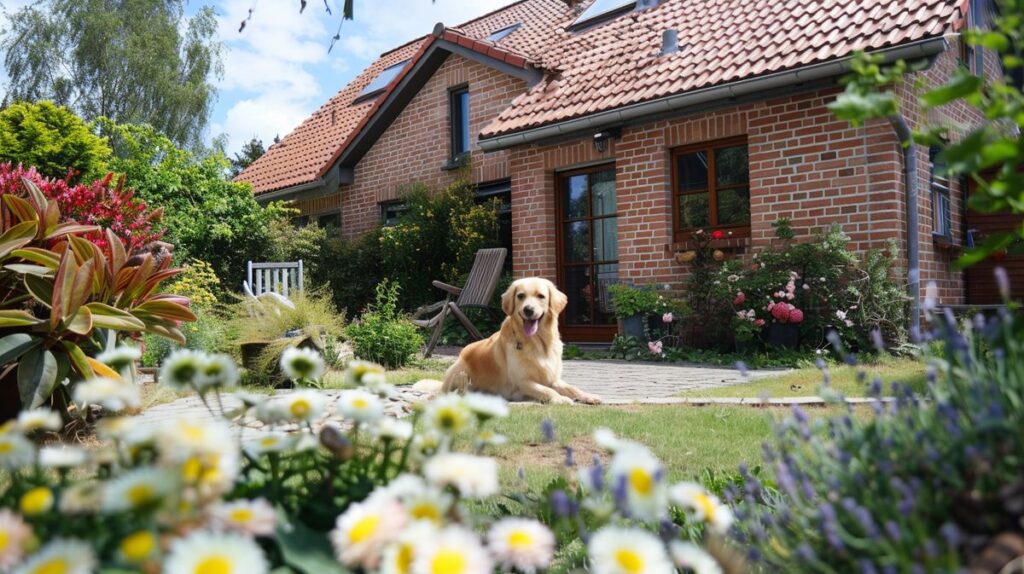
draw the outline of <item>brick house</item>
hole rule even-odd
[[[916,75],[935,85],[962,64],[979,74],[1000,74],[996,55],[966,48],[958,35],[965,26],[984,25],[991,9],[984,0],[583,0],[523,0],[454,28],[438,24],[432,33],[386,53],[240,175],[261,201],[288,200],[301,210],[303,219],[336,224],[344,237],[353,237],[400,214],[402,188],[415,181],[441,187],[465,174],[484,197],[501,197],[506,205],[503,215],[514,275],[554,278],[571,299],[562,333],[569,340],[610,340],[615,328],[606,287],[616,281],[681,290],[688,270],[677,258],[695,229],[720,229],[728,234],[717,246],[738,256],[749,255],[772,241],[772,221],[787,216],[801,235],[807,237],[834,223],[840,224],[858,251],[898,241],[904,261],[921,269],[908,288],[919,302],[926,282],[938,283],[940,303],[964,303],[964,278],[950,267],[965,239],[963,185],[933,178],[930,150],[915,146],[905,150],[900,141],[924,119],[916,100]],[[850,56],[859,49],[924,65],[895,89],[903,103],[902,118],[854,127],[833,117],[826,107],[841,90],[837,80],[849,71]],[[966,126],[981,119],[965,106],[950,106],[932,119]]]

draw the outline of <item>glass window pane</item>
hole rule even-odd
[[[749,188],[735,188],[737,189],[720,190],[717,194],[717,202],[718,224],[723,225],[744,224],[750,222],[749,192]]]
[[[572,26],[580,26],[590,21],[596,21],[607,15],[625,10],[631,7],[635,4],[635,0],[596,0],[573,22]]]
[[[592,288],[590,275],[591,266],[564,267],[565,291],[568,298],[568,304],[564,312],[566,316],[566,323],[573,325],[588,325],[594,323],[591,314]]]
[[[597,219],[593,221],[594,239],[594,261],[617,261],[617,217],[608,217],[610,218]]]
[[[463,90],[452,94],[453,101],[452,106],[453,138],[453,155],[458,155],[469,151],[470,134],[469,121],[469,94],[468,90]]]
[[[591,261],[590,221],[576,221],[565,224],[564,245],[564,259],[566,263],[583,262]]]
[[[680,224],[682,229],[699,228],[709,225],[709,210],[708,193],[699,193],[679,196],[680,214]]]
[[[738,146],[715,150],[715,163],[716,179],[719,186],[746,184],[748,181],[748,174],[749,168],[747,150],[746,146]]]
[[[610,170],[597,173],[591,175],[592,193],[592,200],[593,214],[596,216],[613,214],[617,211],[616,203],[615,170]]]
[[[588,192],[588,185],[589,179],[587,175],[577,175],[569,178],[567,184],[566,202],[564,211],[566,219],[576,219],[590,216],[590,195]]]
[[[613,324],[616,322],[612,303],[610,295],[608,291],[609,286],[618,282],[618,264],[596,265],[597,300],[595,302],[595,324]]]
[[[677,179],[680,192],[692,190],[706,189],[708,186],[708,171],[707,154],[704,152],[698,152],[679,156],[677,157]]]
[[[387,87],[390,83],[402,70],[409,60],[406,60],[391,66],[385,69],[361,91],[358,97],[363,97],[382,90]]]

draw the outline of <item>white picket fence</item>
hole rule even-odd
[[[257,263],[249,261],[247,265],[247,286],[257,298],[264,293],[273,292],[288,298],[291,292],[302,291],[304,278],[303,267],[303,262],[301,260],[294,262],[269,262]]]

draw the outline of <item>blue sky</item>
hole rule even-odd
[[[431,31],[437,21],[452,26],[507,4],[510,0],[355,0],[355,20],[343,23],[341,39],[329,55],[327,49],[338,24],[340,0],[328,0],[336,16],[327,16],[322,0],[308,0],[307,11],[299,15],[299,0],[221,0],[217,2],[190,0],[189,13],[204,5],[213,5],[218,13],[220,39],[224,44],[224,78],[218,82],[219,94],[206,137],[207,142],[221,133],[228,136],[228,151],[232,153],[254,135],[269,146],[276,134],[282,137],[345,85],[383,52]],[[255,4],[254,12],[244,31],[238,34],[238,25]]]

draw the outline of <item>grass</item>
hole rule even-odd
[[[595,454],[605,455],[592,440],[593,429],[606,426],[618,435],[647,445],[665,464],[670,480],[695,479],[705,470],[735,472],[741,461],[756,465],[760,460],[761,444],[771,436],[771,419],[788,414],[788,409],[741,406],[630,405],[593,407],[570,406],[524,405],[513,407],[509,418],[493,422],[493,430],[509,437],[508,443],[492,452],[502,462],[502,479],[505,484],[513,483],[520,468],[524,469],[528,486],[533,489],[541,487],[562,471],[565,459],[564,446],[572,446],[577,464],[589,465]],[[547,418],[554,423],[557,437],[555,443],[545,444],[542,439],[540,425]],[[812,416],[824,416],[838,411],[833,407],[808,409]]]
[[[848,397],[861,397],[867,395],[872,379],[878,376],[883,382],[883,392],[891,393],[890,383],[895,382],[910,386],[915,392],[922,392],[926,389],[925,362],[916,358],[903,357],[882,359],[875,363],[853,367],[846,365],[829,367],[832,388]],[[815,367],[807,367],[750,382],[716,388],[685,391],[679,396],[690,397],[715,398],[738,397],[757,398],[761,397],[778,398],[816,396],[823,379],[822,372]],[[867,373],[862,381],[857,379],[860,371]]]

